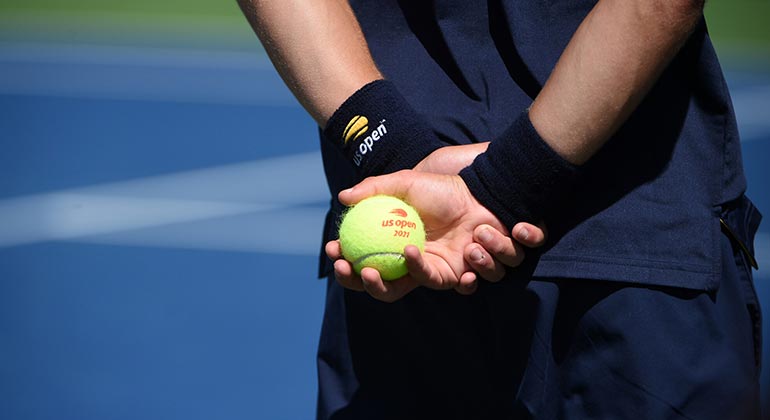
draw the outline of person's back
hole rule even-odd
[[[703,291],[717,290],[723,273],[720,216],[749,224],[733,227],[748,245],[753,241],[751,206],[743,197],[745,187],[737,128],[729,95],[705,26],[702,22],[645,100],[614,138],[587,165],[583,179],[548,221],[550,241],[537,257],[530,252],[524,265],[499,284],[482,284],[474,296],[467,297],[420,288],[394,304],[382,304],[364,295],[336,290],[340,286],[331,283],[323,336],[341,338],[332,345],[322,338],[320,356],[322,418],[395,418],[411,412],[411,418],[510,418],[532,411],[542,414],[561,407],[549,399],[560,393],[549,376],[570,364],[571,334],[591,334],[577,326],[591,305],[629,285],[669,287],[680,299],[693,299]],[[446,141],[459,144],[495,139],[535,99],[571,36],[596,2],[486,2],[479,1],[387,2],[351,1],[377,65]],[[355,175],[341,163],[326,141],[321,141],[332,195],[356,182]],[[661,403],[688,414],[687,397],[692,388],[685,386],[679,393],[665,385]],[[343,207],[335,204],[325,240],[335,239],[334,223]],[[751,382],[744,372],[723,378],[727,384]],[[716,398],[733,393],[728,386],[703,393]],[[584,290],[582,279],[609,280]],[[634,393],[619,385],[628,398],[618,398],[618,405],[636,397]],[[348,392],[335,385],[338,381],[352,385],[356,391],[341,397]],[[649,326],[667,322],[663,315],[648,318]],[[537,332],[542,321],[561,331]],[[331,265],[323,259],[321,273],[331,274]],[[644,389],[645,384],[628,377],[626,383]],[[533,275],[548,282],[524,284]],[[745,366],[754,366],[755,355],[746,355]],[[550,355],[530,359],[530,352]],[[730,346],[711,350],[730,353]],[[687,318],[687,309],[677,312]]]
[[[547,218],[552,247],[544,252],[534,275],[549,277],[607,278],[633,283],[664,285],[704,290],[716,288],[720,272],[713,262],[719,258],[717,242],[720,236],[719,209],[739,201],[746,187],[741,160],[739,137],[728,91],[704,23],[700,25],[629,121],[586,167],[584,178],[562,207],[552,210],[558,217]],[[481,1],[395,2],[351,1],[376,62],[385,76],[396,84],[414,107],[426,117],[442,139],[454,143],[488,141],[499,136],[536,97],[572,35],[596,1],[571,2],[491,2]],[[344,175],[345,165],[335,163],[333,153],[325,153],[332,195],[352,185],[355,177]]]
[[[543,209],[542,215],[549,233],[545,247],[527,251],[523,266],[508,267],[505,279],[492,284],[480,280],[468,296],[427,287],[406,288],[410,292],[386,296],[344,277],[345,263],[321,258],[320,276],[328,276],[327,300],[319,348],[319,419],[467,418],[754,418],[758,416],[759,310],[751,279],[751,245],[760,217],[746,197],[737,128],[726,86],[702,18],[702,4],[694,0],[627,2],[581,0],[577,2],[524,2],[443,0],[428,2],[350,0],[356,19],[348,18],[345,2],[308,2],[306,15],[297,15],[289,5],[240,0],[286,81],[323,129],[320,144],[333,201],[323,237],[332,244],[343,207],[337,193],[361,199],[372,184],[399,186],[408,178],[411,190],[393,189],[395,195],[423,194],[421,213],[452,206],[454,197],[437,194],[434,182],[459,182],[510,231],[514,220],[527,204],[510,201],[511,191],[530,199],[533,191],[515,190],[530,169],[559,185],[557,204]],[[362,105],[378,108],[371,86],[393,94],[387,84],[371,81],[382,76],[395,86],[433,131],[398,137],[392,129],[378,148],[423,145],[419,155],[402,158],[389,149],[391,160],[369,173],[350,160],[349,136],[340,133]],[[487,150],[455,177],[430,177],[420,172],[398,173],[360,184],[361,178],[411,167],[436,147],[491,141]],[[553,149],[571,141],[542,135],[562,105],[574,113],[561,114],[561,129],[585,141],[563,166],[580,174],[579,179],[547,178],[569,157]],[[550,158],[547,169],[510,152],[535,145]],[[359,23],[369,50],[351,42]],[[525,141],[510,136],[511,127],[528,129]],[[326,254],[337,260],[339,248],[327,244]],[[318,22],[305,16],[333,16],[335,20]],[[588,98],[569,96],[576,92],[602,93]],[[527,171],[510,165],[505,162],[526,163]],[[363,59],[370,52],[378,69]],[[562,80],[577,80],[578,86],[565,86]],[[617,68],[620,61],[636,67]]]

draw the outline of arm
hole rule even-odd
[[[285,83],[320,127],[325,128],[330,119],[345,101],[370,82],[383,78],[372,58],[358,22],[346,0],[321,0],[317,1],[287,0],[274,1],[262,0],[238,0],[239,5]],[[439,149],[418,164],[417,169],[454,174],[467,165],[481,152],[486,149],[486,144],[448,147]],[[423,147],[402,147],[398,149],[410,150],[418,156],[402,160],[404,165],[416,163],[435,148],[442,146],[435,138],[429,138],[420,122],[407,125],[418,129],[405,134],[416,134],[416,139],[424,143]],[[496,248],[494,256],[511,265],[523,255],[519,247],[518,254],[514,242],[501,238],[495,238]],[[481,249],[487,257],[479,268],[483,276],[502,276],[503,266],[495,263],[493,257]],[[535,226],[529,226],[530,231],[543,235]]]
[[[239,5],[284,81],[302,105],[322,128],[341,104],[356,91],[366,84],[382,77],[372,58],[356,18],[346,0],[333,0],[313,1],[291,0],[270,1],[264,0],[238,0]]]
[[[527,113],[522,114],[504,135],[491,142],[486,152],[480,155],[473,164],[461,172],[462,177],[477,199],[496,214],[509,228],[519,221],[539,220],[547,209],[558,205],[558,200],[568,189],[580,170],[579,166],[593,156],[627,119],[657,80],[663,70],[677,53],[701,17],[702,2],[695,0],[647,0],[643,1],[601,0],[581,23],[556,65],[549,79]]]
[[[701,16],[702,2],[684,0],[632,2],[620,0],[601,0],[581,24],[559,60],[551,76],[532,106],[529,115],[535,136],[569,164],[580,165],[592,157],[626,120],[635,109],[691,33]],[[503,138],[491,142],[487,151],[481,154],[470,168],[484,166],[490,169],[484,183],[474,183],[488,191],[478,191],[468,182],[467,172],[463,171],[464,184],[458,176],[424,175],[418,172],[402,173],[371,179],[340,194],[340,199],[349,205],[378,192],[418,200],[415,206],[420,213],[439,214],[449,211],[459,202],[463,203],[465,217],[449,226],[426,224],[426,230],[438,229],[445,233],[441,239],[447,241],[446,250],[462,249],[467,260],[479,240],[478,233],[468,227],[483,224],[488,215],[476,207],[493,208],[485,198],[498,196],[504,200],[512,195],[509,189],[519,183],[526,184],[529,173],[517,173],[518,167],[507,165],[508,159],[496,159],[498,155],[516,153],[518,138]],[[412,249],[407,255],[411,278],[425,286],[439,288],[447,284],[468,285],[474,280],[464,272],[457,255],[443,254],[421,256]],[[371,271],[363,280],[365,286],[374,296],[389,300],[399,297],[402,292],[382,283]],[[347,266],[334,267],[343,278],[348,274]],[[502,218],[509,209],[504,208],[494,216]],[[556,182],[569,182],[562,177]]]
[[[406,170],[383,176],[368,178],[352,188],[340,192],[339,199],[344,204],[351,205],[373,195],[383,194],[399,196],[418,210],[428,233],[424,254],[416,246],[407,246],[404,253],[409,271],[406,276],[394,281],[383,281],[376,270],[364,267],[359,277],[355,274],[352,265],[342,258],[339,241],[329,241],[325,247],[326,253],[333,260],[336,279],[346,288],[367,292],[377,299],[388,302],[396,301],[417,287],[422,286],[438,290],[452,289],[462,294],[472,294],[478,285],[476,273],[471,272],[471,267],[487,280],[494,282],[502,279],[504,269],[500,264],[488,266],[483,263],[474,263],[473,252],[477,251],[485,254],[488,261],[494,256],[507,266],[517,266],[524,257],[518,244],[500,234],[503,229],[496,217],[476,201],[458,176]],[[522,223],[514,227],[513,234],[523,246],[534,247],[542,245],[545,239],[542,231],[529,225]],[[518,235],[523,229],[531,231],[525,238]],[[485,232],[495,235],[489,239],[483,238]],[[472,243],[473,239],[484,247]]]
[[[619,128],[636,108],[689,36],[701,18],[704,0],[653,0],[641,1],[603,0],[597,4],[580,26],[560,58],[545,86],[532,105],[529,113],[532,124],[548,145],[567,160],[575,164],[585,163]]]
[[[359,25],[346,0],[237,0],[281,76],[303,106],[323,129],[323,139],[337,148],[350,164],[360,178],[412,168],[432,152],[446,145],[397,90],[393,84],[383,79],[372,58]]]

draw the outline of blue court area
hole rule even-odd
[[[318,151],[316,128],[288,93],[263,55],[247,52],[76,45],[0,43],[0,344],[0,419],[307,419],[313,416],[316,390],[314,354],[319,332],[325,289],[324,282],[316,279],[324,207],[329,198]],[[726,65],[741,128],[750,196],[766,215],[770,215],[770,73]],[[766,220],[756,241],[759,264],[756,285],[767,312],[770,307],[770,221]],[[765,396],[770,394],[770,374],[764,369]],[[770,368],[770,348],[765,346],[765,366]]]

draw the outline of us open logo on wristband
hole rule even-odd
[[[356,140],[368,130],[368,120],[365,116],[355,115],[350,121],[347,125],[343,133],[343,142],[346,146],[350,142]]]
[[[353,163],[357,166],[361,166],[365,155],[373,151],[376,142],[383,138],[387,133],[387,129],[385,125],[386,120],[382,120],[377,127],[369,132],[369,121],[365,116],[357,115],[350,120],[344,131],[342,137],[344,148],[350,143],[354,146],[354,152],[352,157]],[[356,142],[361,138],[361,142],[356,145]]]

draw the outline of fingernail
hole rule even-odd
[[[517,234],[517,238],[521,240],[527,240],[529,236],[529,233],[527,229],[523,227],[521,228],[520,228],[518,233]]]
[[[471,260],[475,262],[481,262],[484,258],[484,256],[482,252],[477,248],[476,248],[471,251],[470,256]]]
[[[492,240],[492,234],[487,227],[484,230],[483,228],[479,234],[479,240],[482,242],[488,242]]]

